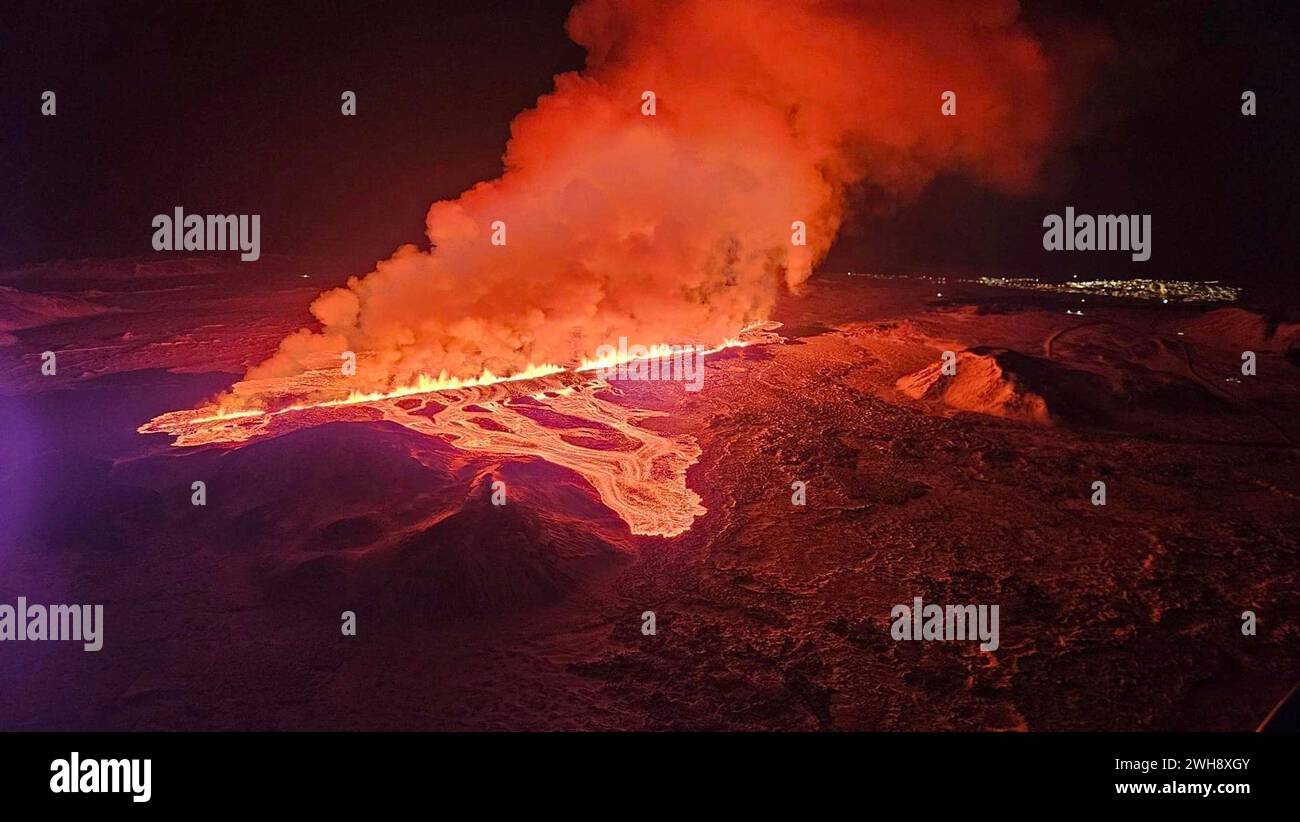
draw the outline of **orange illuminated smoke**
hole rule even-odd
[[[582,362],[610,340],[715,342],[772,315],[782,287],[798,291],[835,240],[854,190],[893,200],[913,198],[939,175],[963,174],[995,188],[1028,189],[1066,121],[1073,88],[1061,72],[1086,65],[1062,40],[1049,49],[1020,20],[1015,0],[944,0],[940,2],[788,2],[784,0],[583,0],[570,15],[566,30],[588,53],[584,70],[557,75],[554,89],[513,120],[500,176],[431,206],[426,217],[427,249],[406,244],[368,274],[321,294],[310,307],[317,324],[285,337],[275,353],[207,409],[163,415],[140,430],[174,434],[177,445],[235,443],[328,419],[388,419],[472,451],[543,458],[581,473],[637,534],[682,533],[703,509],[683,478],[698,453],[690,439],[651,433],[636,423],[646,415],[598,398],[596,384],[550,363],[577,363],[589,372],[614,363]],[[510,390],[535,380],[554,381],[563,391],[535,391],[543,402],[623,438],[618,447],[581,447],[525,417],[509,401]],[[368,352],[342,391],[337,363],[344,352]],[[958,89],[960,116],[940,116],[940,93]],[[450,403],[431,417],[413,412],[433,391]],[[652,117],[641,108],[647,90],[658,100]]]
[[[798,290],[830,247],[855,198],[869,210],[914,197],[939,175],[964,175],[998,189],[1028,189],[1066,119],[1069,91],[1051,57],[1082,65],[1060,41],[1049,50],[1019,18],[1015,0],[937,0],[933,2],[789,2],[785,0],[586,0],[575,5],[566,30],[588,53],[584,69],[556,76],[554,88],[512,121],[501,176],[431,205],[426,216],[427,246],[405,245],[367,274],[321,294],[310,306],[316,325],[287,336],[273,355],[246,374],[249,380],[299,375],[305,363],[351,351],[373,352],[356,374],[359,391],[377,393],[433,375],[519,374],[531,364],[576,362],[616,339],[713,343],[772,315],[782,288]],[[941,116],[940,93],[958,89],[959,116]],[[642,109],[647,90],[657,101],[653,117]]]

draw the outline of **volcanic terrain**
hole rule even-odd
[[[298,411],[177,431],[157,422],[168,413],[203,407],[303,323],[308,298],[346,275],[322,261],[276,258],[241,267],[200,258],[173,264],[87,261],[7,271],[0,278],[0,422],[6,434],[0,484],[0,600],[105,604],[104,649],[89,654],[73,643],[7,643],[0,658],[0,727],[8,729],[1252,729],[1295,683],[1300,667],[1297,549],[1300,544],[1300,337],[1295,326],[1237,308],[1074,297],[950,283],[818,273],[801,296],[783,298],[765,334],[708,356],[702,392],[671,382],[604,382],[576,374]],[[919,596],[928,602],[999,604],[1002,642],[989,654],[966,642],[897,642],[890,638],[890,608]],[[41,375],[41,351],[57,353],[57,375]],[[341,635],[342,612],[356,613],[357,636]],[[1257,375],[1242,375],[1242,351],[1257,354]],[[192,482],[206,483],[206,506],[191,505]],[[1257,613],[1258,634],[1241,633],[1245,610]],[[1092,505],[1093,482],[1106,483],[1106,506]],[[806,482],[806,505],[791,504],[794,482]],[[491,504],[495,481],[505,483],[506,505]],[[943,351],[955,354],[956,375],[942,373]],[[655,634],[642,633],[644,611],[655,612]]]

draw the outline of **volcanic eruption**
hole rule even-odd
[[[588,0],[572,10],[567,31],[589,51],[585,70],[556,76],[554,91],[513,120],[501,178],[477,184],[455,200],[434,202],[427,215],[428,250],[405,244],[370,273],[320,295],[310,306],[318,324],[285,337],[276,353],[205,408],[161,416],[140,431],[175,433],[178,445],[237,442],[274,430],[282,412],[311,409],[332,419],[360,404],[426,433],[448,436],[466,447],[539,455],[579,470],[638,533],[678,534],[691,518],[637,513],[627,501],[652,476],[669,478],[677,511],[699,510],[684,486],[684,466],[693,461],[691,440],[664,442],[634,425],[635,414],[597,397],[601,381],[568,383],[562,395],[534,385],[526,391],[642,444],[628,454],[605,450],[599,459],[543,445],[544,431],[515,417],[503,422],[506,404],[471,404],[495,412],[496,425],[484,427],[454,413],[459,400],[413,425],[400,398],[447,390],[463,398],[502,381],[525,382],[582,370],[602,347],[622,337],[649,348],[673,343],[719,348],[766,321],[782,287],[798,291],[831,244],[845,216],[850,189],[867,187],[883,202],[914,196],[941,173],[960,173],[1011,191],[1030,186],[1065,115],[1066,99],[1041,43],[1018,22],[1016,2],[942,3],[922,7],[871,2],[741,3]],[[940,116],[940,94],[956,88],[961,96],[958,116]],[[355,371],[339,367],[351,355]]]
[[[254,4],[215,17],[202,7],[87,14],[46,2],[5,16],[19,34],[14,113],[0,121],[17,174],[0,258],[0,602],[104,604],[103,648],[7,641],[0,656],[0,728],[18,730],[1239,730],[1255,728],[1293,688],[1300,664],[1296,503],[1300,496],[1300,321],[1290,300],[1289,126],[1287,32],[1269,8],[1214,15],[1198,4],[1024,3],[813,0],[549,0],[532,3],[334,5],[327,13]],[[151,214],[261,214],[261,260],[151,249]],[[1042,218],[1070,207],[1098,215],[1151,215],[1153,256],[1044,249]],[[895,636],[900,603],[934,629],[927,605],[990,619]],[[48,86],[60,94],[57,118],[38,114],[35,97]],[[358,89],[360,116],[338,110],[341,89]],[[148,31],[147,48],[118,48],[131,31]],[[1258,117],[1238,108],[1244,88],[1259,96]]]

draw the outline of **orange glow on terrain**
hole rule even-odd
[[[615,401],[619,388],[589,373],[618,363],[607,357],[599,361],[585,360],[573,370],[553,365],[532,366],[515,375],[500,377],[487,372],[474,379],[421,376],[411,384],[382,392],[350,391],[340,398],[290,402],[275,408],[229,409],[219,404],[160,415],[139,428],[139,433],[172,435],[175,447],[234,446],[330,422],[351,421],[364,422],[389,421],[426,436],[442,438],[460,450],[498,457],[537,458],[574,471],[588,481],[603,503],[625,520],[633,534],[670,537],[684,533],[705,510],[698,494],[686,486],[686,472],[701,454],[693,437],[655,432],[640,424],[665,412],[628,408]],[[319,395],[328,382],[344,379],[336,369],[304,375],[296,381],[264,379],[252,386],[260,398],[281,397],[308,384]],[[770,331],[753,328],[703,354],[780,339]],[[248,384],[234,387],[241,396],[248,396]],[[564,419],[563,427],[547,423]],[[683,390],[680,384],[668,383],[675,390]],[[664,353],[652,347],[652,357]]]

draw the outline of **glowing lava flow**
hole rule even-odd
[[[636,357],[629,355],[621,355],[615,351],[606,356],[594,359],[585,359],[573,371],[581,373],[611,368],[640,359],[649,360],[660,359],[671,360],[675,353],[674,347],[669,345],[648,346],[648,353],[642,357]],[[732,347],[744,347],[751,344],[737,337],[728,339],[718,346],[711,348],[698,347],[696,351],[705,356],[717,353]],[[759,324],[750,327],[747,331],[768,325]]]
[[[296,403],[276,409],[224,410],[210,407],[164,414],[139,427],[139,433],[164,433],[174,436],[173,446],[232,445],[331,422],[387,420],[423,435],[442,438],[462,450],[495,456],[535,457],[574,471],[588,481],[603,502],[627,523],[633,534],[672,537],[689,530],[695,518],[705,513],[699,495],[686,486],[686,472],[702,453],[692,437],[657,433],[640,424],[665,412],[627,408],[597,394],[614,391],[606,381],[579,374],[619,364],[607,358],[597,362],[587,360],[571,371],[547,364],[504,378],[485,372],[479,379],[422,378],[412,385],[381,393],[350,393],[346,398]],[[773,334],[752,330],[705,353],[777,339]],[[258,383],[267,396],[283,396],[284,386]],[[547,418],[567,420],[564,425],[547,425]]]

